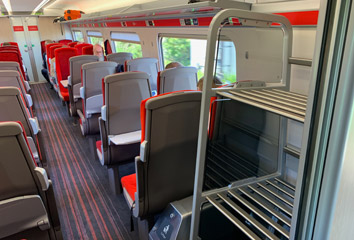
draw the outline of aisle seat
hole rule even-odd
[[[56,49],[54,53],[55,55],[56,61],[56,65],[57,79],[59,90],[58,92],[61,99],[65,102],[69,102],[69,94],[68,89],[64,87],[61,83],[61,81],[66,80],[68,80],[68,76],[70,75],[70,66],[69,59],[77,55],[77,50],[78,49],[66,47],[68,48],[62,48]],[[69,103],[67,106],[69,107]]]
[[[82,99],[82,111],[78,109],[77,112],[80,118],[80,125],[81,131],[84,136],[90,134],[98,134],[99,132],[98,118],[101,112],[101,108],[103,104],[102,95],[102,78],[103,78],[116,72],[117,63],[113,62],[94,62],[92,63],[87,63],[82,65],[82,86],[80,89],[80,95]]]
[[[27,108],[30,110],[31,116],[33,116],[32,109],[33,103],[31,95],[27,93],[25,86],[22,80],[18,71],[10,70],[0,70],[0,87],[8,87],[10,86],[18,88],[20,91],[25,100]]]
[[[80,43],[74,46],[78,51],[78,55],[82,55],[83,53],[82,52],[82,48],[88,46],[92,46],[92,44],[86,43]]]
[[[140,111],[140,104],[143,100],[151,97],[151,93],[147,74],[142,72],[127,72],[106,76],[104,79],[104,105],[101,109],[101,116],[99,119],[99,123],[101,139],[96,145],[100,163],[107,166],[109,172],[111,188],[116,193],[121,193],[119,173],[119,166],[128,162],[133,162],[135,158],[139,153],[141,134]]]
[[[107,55],[107,61],[113,61],[119,64],[120,64],[124,65],[125,61],[132,60],[133,58],[133,57],[132,53],[124,52],[120,52],[118,53],[114,53]]]
[[[1,51],[0,54],[0,61],[3,62],[10,62],[8,61],[16,62],[18,63],[21,71],[21,73],[24,78],[22,78],[26,81],[27,80],[25,72],[23,66],[22,60],[18,52],[16,51],[11,50],[7,51]]]
[[[50,43],[45,45],[46,50],[47,62],[47,67],[50,72],[50,68],[51,64],[50,62],[51,56],[50,47],[57,45],[61,45],[60,46],[62,45],[58,43]]]
[[[6,42],[8,43],[12,46],[16,46],[18,49],[19,47],[17,42]],[[1,43],[1,46],[5,46],[3,44],[5,43]]]
[[[0,238],[5,240],[8,239],[52,239],[61,240],[62,236],[52,183],[48,177],[45,169],[37,166],[27,142],[26,134],[20,123],[12,122],[0,122],[0,129],[0,162],[1,166],[0,171],[1,180],[0,191],[0,210],[1,214],[0,223]]]
[[[3,61],[5,62],[0,62],[0,70],[11,70],[19,72],[21,79],[24,85],[27,92],[29,92],[31,89],[29,84],[27,80],[26,82],[25,79],[22,73],[20,66],[18,62],[12,62],[14,61],[9,62]]]
[[[98,62],[98,56],[90,55],[80,55],[82,56],[77,56],[69,58],[70,66],[70,75],[68,78],[68,89],[70,105],[70,112],[71,116],[77,116],[77,109],[80,109],[82,113],[82,103],[80,95],[81,79],[81,69],[82,65],[87,63]]]
[[[51,68],[52,69],[50,66],[49,69],[48,70],[51,76],[50,79],[50,81],[54,88],[58,93],[59,89],[58,82],[57,80],[56,65],[54,65],[54,71],[56,72],[51,72]],[[55,54],[54,53],[56,49],[61,48],[62,48],[62,45],[54,45],[50,47],[49,48],[49,60],[50,64],[49,66],[56,64],[56,58],[55,61],[53,59],[55,58]]]
[[[142,129],[140,155],[135,160],[136,174],[126,176],[122,178],[123,193],[130,207],[133,208],[133,215],[139,218],[139,232],[140,236],[147,236],[148,232],[142,233],[140,227],[149,222],[149,230],[152,226],[154,216],[159,213],[171,202],[193,195],[194,179],[196,160],[201,98],[201,92],[197,91],[179,91],[150,98],[141,102],[141,117]]]
[[[78,44],[80,43],[78,42],[71,42],[67,44],[69,47],[74,47]]]
[[[63,39],[58,41],[59,43],[67,45],[73,41],[69,39]]]
[[[138,71],[145,72],[149,75],[149,79],[150,85],[153,95],[157,95],[157,81],[156,83],[158,72],[158,60],[155,58],[138,58],[130,60],[129,60],[125,62],[125,70],[126,72],[131,71]]]
[[[177,91],[184,90],[197,90],[197,86],[198,78],[197,74],[198,70],[194,67],[178,67],[176,68],[166,69],[166,70],[159,72],[157,80],[157,93],[160,94]]]
[[[82,55],[93,55],[93,46],[92,45],[90,46],[86,46],[82,48]]]
[[[0,87],[0,121],[17,121],[21,122],[24,127],[28,140],[30,146],[37,163],[41,163],[45,166],[46,162],[45,156],[41,154],[39,139],[39,135],[41,130],[38,122],[37,118],[31,117],[25,105],[24,99],[20,92],[19,88],[13,87]]]

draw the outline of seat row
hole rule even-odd
[[[0,239],[62,239],[61,229],[54,195],[52,183],[45,170],[46,164],[45,156],[40,152],[40,130],[38,122],[32,110],[32,99],[26,84],[27,82],[22,74],[19,61],[14,61],[8,54],[9,58],[3,58],[4,62],[0,62],[0,157],[0,174],[2,183],[0,186],[0,210],[1,214],[0,225]]]

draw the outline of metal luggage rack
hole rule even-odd
[[[249,105],[260,108],[299,122],[304,123],[307,101],[307,97],[303,95],[274,88],[263,88],[261,89],[236,90],[231,90],[227,92],[218,92],[218,95],[220,95]]]
[[[247,236],[251,239],[289,239],[293,204],[295,193],[295,188],[278,178],[272,178],[260,182],[247,185],[234,189],[211,195],[206,197],[207,201],[209,202],[225,216]]]
[[[223,170],[220,179],[211,179],[210,183],[214,183],[214,187],[219,187],[220,189],[205,195],[205,199],[223,214],[227,218],[250,239],[289,239],[293,206],[295,193],[295,187],[281,179],[280,174],[276,177],[272,175],[262,177],[262,180],[256,178],[248,183],[235,185],[231,184],[228,189],[222,188],[228,180],[227,175],[228,168],[233,168],[225,155],[226,160],[222,161],[226,168],[218,167]],[[226,92],[221,91],[217,92],[218,95],[244,103],[279,115],[283,117],[304,123],[307,100],[306,96],[274,88],[260,88],[258,89],[233,89]],[[294,148],[290,146],[283,146],[283,152],[299,158],[300,150]],[[244,170],[240,172],[240,180],[244,179],[243,175],[253,166],[244,165]],[[209,179],[208,172],[209,168],[207,166],[206,171],[206,180]],[[223,146],[216,146],[218,148]],[[216,149],[221,151],[223,149]],[[216,151],[214,147],[213,151]]]

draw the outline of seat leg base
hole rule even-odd
[[[152,217],[148,217],[148,218],[143,220],[140,218],[138,218],[138,226],[139,240],[149,240],[149,232],[152,228],[154,224],[154,218]]]
[[[119,167],[120,166],[114,166],[112,167],[108,167],[108,171],[109,181],[111,189],[112,190],[114,194],[118,195],[122,193],[123,192],[120,180]]]

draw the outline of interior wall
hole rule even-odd
[[[56,17],[39,17],[38,22],[38,24],[40,35],[41,40],[56,40],[65,39],[69,37],[70,40],[71,38],[71,34],[68,28],[62,27],[61,29],[61,24],[54,24],[53,21]]]
[[[10,42],[14,41],[13,32],[10,21],[11,20],[7,17],[3,17],[1,18],[0,19],[0,23],[1,29],[0,40],[1,44],[3,42]]]

